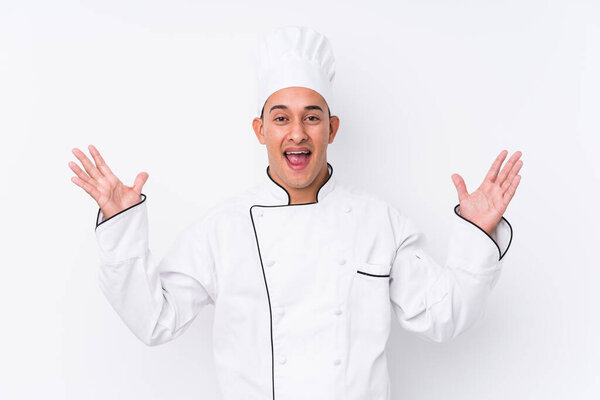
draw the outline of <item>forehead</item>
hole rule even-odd
[[[279,90],[270,95],[265,104],[265,106],[279,104],[285,105],[291,108],[300,107],[310,104],[315,104],[325,106],[326,103],[323,97],[317,92],[311,89],[302,87],[287,87]]]

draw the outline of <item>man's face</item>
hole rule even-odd
[[[266,145],[270,168],[269,172],[278,176],[289,187],[300,189],[309,186],[326,166],[327,162],[327,146],[333,141],[339,125],[339,119],[335,116],[329,117],[329,109],[323,97],[315,91],[307,88],[299,87],[289,87],[274,92],[265,103],[263,111],[263,118],[254,118],[253,123],[253,128],[260,143]],[[309,154],[289,154],[289,151],[307,151]]]

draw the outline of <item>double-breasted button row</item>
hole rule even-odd
[[[278,360],[279,364],[282,365],[286,364],[287,360],[288,359],[284,356],[280,356]],[[337,366],[341,364],[341,360],[339,359],[335,359],[333,363],[336,367]]]
[[[346,213],[350,213],[352,211],[352,207],[350,205],[346,205],[343,207],[343,211]],[[257,212],[256,210],[255,214],[257,217],[262,217],[263,215],[263,210],[261,209],[257,209]]]

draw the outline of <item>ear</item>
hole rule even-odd
[[[262,118],[257,117],[253,119],[252,126],[256,136],[260,143],[264,145],[265,143],[264,135],[263,130],[264,127]]]
[[[329,120],[329,125],[330,129],[329,136],[329,142],[327,143],[331,144],[333,142],[339,127],[339,118],[336,116],[331,116]]]

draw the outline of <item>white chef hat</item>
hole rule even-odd
[[[333,97],[332,84],[335,74],[335,60],[332,47],[328,39],[323,35],[311,28],[303,26],[287,26],[274,29],[260,36],[255,57],[257,65],[258,85],[258,114],[259,116],[266,101],[271,94],[281,89],[289,87],[305,87],[316,91],[324,98],[330,110],[332,109]]]

